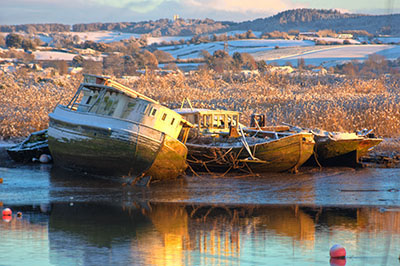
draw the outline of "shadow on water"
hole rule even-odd
[[[0,229],[3,236],[3,251],[0,255],[1,261],[13,262],[19,253],[32,252],[32,258],[26,258],[27,263],[34,260],[42,264],[73,265],[113,264],[122,265],[130,264],[141,265],[265,265],[329,265],[329,247],[336,243],[341,243],[347,250],[347,263],[353,265],[397,265],[400,245],[400,209],[395,208],[383,210],[375,207],[353,207],[349,208],[327,207],[313,207],[297,205],[278,206],[252,205],[222,205],[142,202],[123,201],[122,203],[78,202],[53,203],[47,206],[12,206],[14,212],[22,211],[22,218],[13,217],[10,222],[0,221]],[[49,247],[44,253],[43,246]]]

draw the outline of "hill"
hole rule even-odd
[[[380,15],[374,15],[342,13],[337,10],[315,9],[295,9],[281,12],[273,16],[238,23],[227,21],[217,21],[210,19],[161,19],[154,21],[130,22],[106,23],[97,23],[75,24],[71,26],[62,24],[35,24],[13,25],[0,25],[0,32],[9,32],[24,31],[29,33],[40,32],[57,32],[64,31],[83,32],[104,30],[140,34],[147,34],[155,37],[164,36],[187,36],[226,32],[239,30],[244,31],[250,30],[264,32],[297,30],[302,31],[315,31],[327,29],[333,30],[337,32],[347,30],[364,30],[373,34],[396,35],[400,35],[400,27],[396,27],[400,22],[400,14]]]
[[[400,22],[400,14],[380,15],[352,14],[346,13],[342,13],[337,10],[311,9],[295,9],[282,12],[270,17],[257,19],[236,24],[231,26],[229,30],[244,30],[251,29],[254,31],[268,32],[275,31],[287,31],[291,30],[308,31],[316,31],[326,29],[330,29],[335,31],[352,30],[365,30],[373,34],[383,34],[396,35],[400,34],[400,28],[396,27]]]

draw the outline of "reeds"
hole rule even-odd
[[[63,76],[49,78],[29,72],[22,71],[16,73],[0,74],[0,139],[6,139],[26,136],[32,132],[47,128],[48,124],[48,115],[58,103],[66,103],[71,98],[79,83],[73,80]]]
[[[141,76],[137,79],[122,79],[118,81],[172,108],[178,108],[185,97],[189,98],[194,107],[205,108],[236,110],[242,112],[242,124],[248,124],[251,113],[266,113],[268,125],[276,125],[283,122],[308,128],[320,128],[331,131],[347,131],[351,132],[365,128],[372,129],[377,136],[394,139],[400,139],[400,112],[399,79],[395,77],[382,76],[375,79],[348,78],[339,76],[306,76],[301,74],[291,75],[265,75],[245,80],[232,75],[220,76],[204,71],[200,71],[187,76],[180,74],[171,74],[164,76],[157,76],[149,74]],[[46,128],[48,121],[48,114],[59,103],[67,103],[82,80],[82,76],[59,76],[46,79],[38,74],[30,73],[16,74],[0,74],[0,136],[4,139],[21,136],[25,136],[30,132]]]

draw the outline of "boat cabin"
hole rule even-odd
[[[71,111],[91,113],[101,116],[109,117],[136,122],[161,131],[169,135],[174,138],[178,137],[182,127],[193,127],[183,117],[176,112],[160,104],[156,101],[129,88],[107,77],[91,75],[85,75],[84,80],[73,98],[67,106]]]
[[[201,109],[195,108],[185,108],[181,109],[176,109],[175,111],[184,117],[188,121],[196,127],[199,133],[229,133],[231,128],[237,128],[239,124],[239,112],[234,111],[220,110]]]

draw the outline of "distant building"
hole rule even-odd
[[[179,20],[179,15],[175,14],[173,17],[173,21],[175,21]]]
[[[351,34],[340,34],[339,33],[338,38],[343,39],[352,39],[353,37],[353,35]]]

